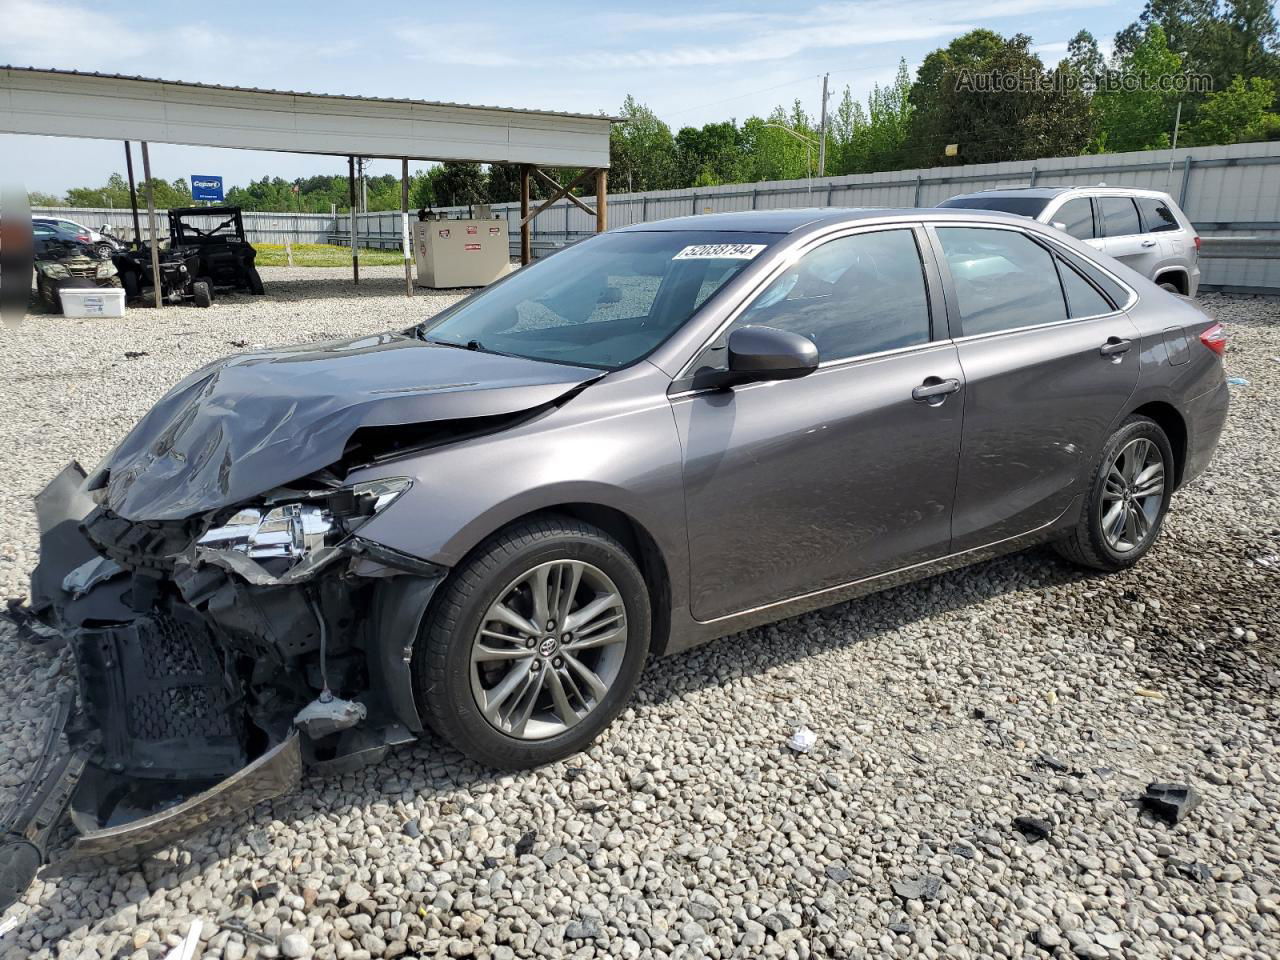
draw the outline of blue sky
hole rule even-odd
[[[929,51],[972,27],[1031,34],[1045,61],[1057,61],[1074,32],[1087,27],[1105,44],[1142,9],[1140,0],[988,0],[861,0],[804,5],[784,0],[722,0],[607,3],[501,0],[478,3],[262,2],[156,3],[139,0],[0,0],[0,64],[102,71],[232,85],[590,112],[615,112],[628,92],[655,109],[673,128],[760,113],[798,98],[816,114],[824,71],[837,91],[849,84],[858,98],[892,77],[901,56],[914,68]],[[75,185],[97,185],[124,166],[118,142],[0,135],[0,180],[55,194]],[[169,179],[196,173],[221,173],[229,185],[265,174],[286,177],[345,172],[345,162],[335,158],[156,145],[151,153],[154,173]],[[394,162],[374,162],[372,173],[396,172]]]

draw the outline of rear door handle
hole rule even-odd
[[[1156,246],[1157,241],[1149,239],[1141,242],[1141,247],[1148,248]]]
[[[1126,353],[1130,350],[1132,345],[1131,340],[1121,338],[1112,336],[1099,348],[1099,354],[1105,357],[1119,357]]]
[[[958,379],[941,379],[934,377],[929,377],[921,384],[913,389],[912,396],[915,401],[920,402],[941,403],[947,395],[957,392],[961,388]]]

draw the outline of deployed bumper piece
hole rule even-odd
[[[101,858],[110,862],[135,863],[148,854],[164,847],[215,821],[243,812],[260,802],[294,792],[300,783],[302,765],[299,735],[295,733],[234,774],[206,790],[157,813],[116,826],[102,825],[94,811],[79,806],[87,801],[108,799],[91,791],[87,797],[83,788],[76,793],[71,812],[72,820],[82,832],[72,846],[72,856]]]

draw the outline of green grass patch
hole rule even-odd
[[[351,262],[350,247],[324,244],[293,244],[292,249],[293,265],[301,267],[338,267],[349,266]],[[256,252],[256,265],[262,267],[289,266],[284,244],[254,244]],[[401,265],[403,261],[401,251],[392,249],[359,249],[360,264],[370,266],[386,266]]]

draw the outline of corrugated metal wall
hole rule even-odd
[[[1251,143],[1236,145],[933,168],[797,181],[783,181],[608,196],[608,219],[612,227],[701,213],[814,206],[865,207],[932,206],[956,194],[1007,186],[1103,183],[1166,190],[1179,202],[1203,236],[1253,236],[1280,240],[1280,143]],[[245,213],[245,224],[251,241],[281,243],[287,238],[294,242],[349,244],[350,217],[344,214]],[[565,201],[544,212],[534,222],[534,250],[537,257],[594,233],[594,219]],[[1228,288],[1280,288],[1280,262],[1268,260],[1207,260],[1202,261],[1203,283]],[[361,247],[400,247],[400,213],[391,211],[358,215]],[[131,216],[128,210],[40,210],[32,213],[58,213],[94,227],[107,221],[132,236]],[[493,204],[493,213],[508,218],[514,257],[519,251],[519,204]],[[442,211],[464,216],[468,209],[460,206]],[[167,234],[167,218],[160,212],[160,233]]]

